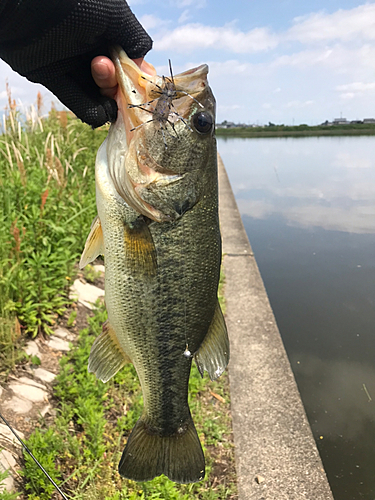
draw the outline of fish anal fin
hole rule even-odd
[[[193,422],[191,418],[179,431],[172,435],[164,436],[150,432],[141,417],[136,424],[129,437],[119,464],[119,472],[121,476],[137,481],[148,481],[159,475],[163,474],[173,481],[179,483],[188,483],[200,481],[204,478],[205,470],[205,461],[201,445]]]
[[[79,264],[79,268],[82,269],[88,264],[92,262],[100,255],[104,255],[104,246],[103,233],[99,217],[97,215],[92,223],[90,232],[86,241],[85,245]]]
[[[104,382],[107,382],[111,378],[127,363],[131,361],[118,342],[116,335],[112,327],[107,320],[103,325],[103,331],[96,339],[91,349],[88,366],[88,371],[95,374],[98,379]]]
[[[208,373],[211,380],[217,379],[224,371],[229,361],[229,342],[227,330],[222,312],[218,301],[215,312],[208,331],[200,347],[194,356],[199,371],[202,377],[205,369]]]
[[[126,266],[133,276],[154,277],[157,271],[157,261],[155,245],[147,224],[143,217],[140,217],[130,225],[126,224],[124,227],[125,251],[125,256]]]

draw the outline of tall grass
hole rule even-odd
[[[0,141],[0,251],[0,324],[5,325],[8,320],[17,317],[23,331],[33,336],[42,331],[49,333],[57,315],[62,312],[68,300],[69,283],[74,273],[73,267],[82,249],[92,220],[96,212],[94,172],[95,154],[107,131],[103,129],[95,131],[66,112],[58,112],[52,108],[47,117],[41,117],[41,99],[39,95],[37,108],[33,107],[23,114],[16,106],[8,88],[8,107],[3,119]]]

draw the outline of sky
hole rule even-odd
[[[166,0],[159,2],[148,0],[129,0],[130,7],[154,40],[154,47],[145,58],[155,66],[159,74],[168,75],[168,58],[172,61],[173,70],[175,74],[203,63],[209,64],[209,82],[217,101],[217,123],[225,120],[250,124],[263,124],[274,123],[315,125],[341,116],[351,120],[375,117],[375,2],[363,2],[352,0],[277,0],[231,0]],[[51,100],[58,101],[45,89],[27,81],[12,71],[4,62],[0,60],[0,109],[4,109],[6,103],[5,80],[9,82],[13,98],[27,106],[35,101],[37,92],[41,89],[47,108]]]

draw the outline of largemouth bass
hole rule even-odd
[[[161,474],[180,484],[202,480],[205,472],[204,454],[188,407],[188,383],[193,356],[201,374],[206,370],[213,380],[222,374],[229,360],[229,344],[224,320],[217,297],[221,255],[221,242],[218,215],[217,156],[214,132],[215,100],[207,81],[208,66],[204,65],[170,78],[158,77],[150,64],[147,73],[142,73],[136,64],[119,49],[113,52],[119,86],[117,98],[119,113],[97,155],[96,166],[96,195],[98,215],[93,224],[80,263],[81,268],[101,254],[105,257],[105,296],[108,318],[101,334],[94,342],[89,359],[89,370],[105,383],[129,361],[135,366],[143,390],[144,409],[128,440],[119,464],[119,473],[124,477],[138,481],[148,481]]]

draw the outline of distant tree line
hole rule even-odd
[[[240,125],[241,126],[232,126],[225,128],[219,125],[216,130],[217,136],[238,136],[249,137],[272,136],[296,136],[319,135],[370,135],[375,134],[375,123],[368,123],[348,122],[345,124],[335,124],[310,126],[306,124],[302,124],[293,126],[281,124],[275,124],[270,122],[266,125],[261,127]]]

